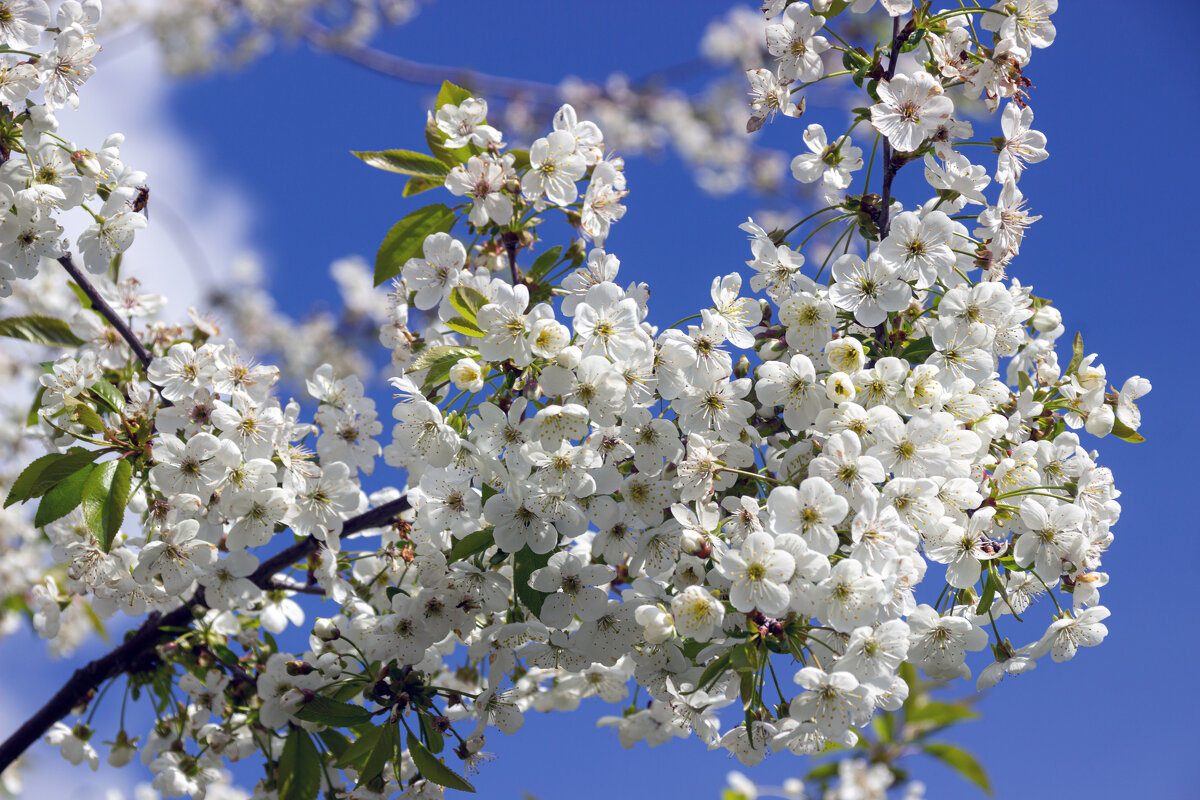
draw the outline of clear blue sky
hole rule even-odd
[[[1200,9],[1192,0],[1154,2],[1161,21],[1151,21],[1122,2],[1066,0],[1056,15],[1058,41],[1033,60],[1035,126],[1049,135],[1051,158],[1031,169],[1020,185],[1043,220],[1034,227],[1011,273],[1060,306],[1068,331],[1082,330],[1088,352],[1098,352],[1115,384],[1136,373],[1152,379],[1155,391],[1143,401],[1145,445],[1104,440],[1100,459],[1116,473],[1124,512],[1105,566],[1112,579],[1102,598],[1112,611],[1107,642],[1061,665],[1046,660],[1032,674],[1008,680],[981,703],[984,720],[961,728],[956,740],[982,757],[1001,798],[1051,798],[1068,791],[1091,798],[1200,797],[1195,693],[1189,682],[1199,651],[1190,564],[1197,516],[1180,502],[1196,496],[1191,448],[1199,445],[1195,420],[1196,368],[1182,364],[1198,337],[1194,245],[1200,172],[1192,144],[1200,119],[1194,99],[1191,47]],[[205,157],[257,201],[257,245],[267,255],[282,306],[300,313],[331,294],[326,268],[332,259],[355,252],[369,258],[391,223],[422,202],[400,198],[401,179],[365,168],[348,154],[349,149],[419,148],[429,89],[409,87],[298,48],[270,56],[243,73],[181,82],[172,105]],[[534,0],[508,4],[462,1],[426,7],[412,24],[381,39],[380,46],[419,60],[473,67],[487,72],[552,81],[570,73],[597,80],[615,69],[636,75],[692,59],[705,24],[729,5],[715,0],[679,3],[614,0],[597,5]],[[475,782],[484,797],[508,798],[527,790],[546,800],[718,796],[725,772],[741,765],[692,741],[623,752],[611,730],[595,730],[594,719],[613,710],[595,703],[569,715],[528,714],[524,731],[509,739],[494,731],[487,748],[499,756]],[[677,160],[630,159],[628,211],[607,245],[621,258],[623,279],[651,282],[653,318],[667,323],[707,304],[710,277],[743,268],[747,247],[737,225],[763,204],[745,196],[714,200],[698,193]],[[973,798],[983,795],[937,764],[918,768],[931,797]],[[750,774],[762,784],[805,773],[809,765],[793,756],[774,756]],[[785,129],[800,153],[801,124]]]

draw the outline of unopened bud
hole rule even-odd
[[[1115,415],[1112,407],[1106,404],[1100,406],[1090,413],[1087,418],[1085,424],[1085,429],[1090,433],[1098,437],[1103,437],[1111,433],[1114,426],[1115,419]]]
[[[294,677],[307,675],[313,672],[313,666],[302,660],[293,660],[286,663],[286,670],[289,675]]]
[[[100,163],[96,155],[89,151],[73,151],[70,157],[78,172],[82,175],[91,178],[99,178],[102,172]]]
[[[747,377],[749,374],[751,365],[748,359],[745,355],[742,355],[734,365],[733,368],[733,374],[735,379],[741,379]]]
[[[340,631],[331,619],[318,619],[314,625],[313,633],[318,638],[324,641],[334,641],[341,637]]]
[[[1034,329],[1043,333],[1051,331],[1057,328],[1061,323],[1062,319],[1061,312],[1053,306],[1049,305],[1044,305],[1033,316],[1031,320],[1031,324]]]
[[[580,347],[573,345],[564,348],[556,355],[555,360],[556,364],[568,370],[574,369],[579,366],[582,358],[582,351]]]
[[[778,340],[770,339],[760,343],[757,347],[757,352],[760,358],[764,361],[775,361],[782,357],[787,351],[787,345],[783,342]]]

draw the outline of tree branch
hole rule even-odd
[[[477,72],[473,70],[426,64],[384,52],[363,44],[343,39],[318,24],[309,22],[300,34],[311,45],[318,49],[331,53],[372,71],[412,84],[438,86],[446,79],[482,94],[528,99],[547,106],[557,105],[561,98],[559,89],[553,85]]]
[[[177,636],[175,629],[189,627],[195,617],[195,609],[205,607],[204,589],[198,589],[190,598],[177,608],[165,614],[156,611],[120,645],[105,655],[79,668],[45,705],[36,712],[0,745],[0,773],[9,766],[26,750],[46,733],[54,723],[64,718],[105,681],[132,670],[159,646]],[[269,586],[279,571],[318,552],[321,542],[309,535],[262,562],[249,579],[260,588]],[[382,526],[410,507],[407,497],[403,496],[346,520],[343,526],[343,534],[347,535]]]
[[[888,235],[892,185],[897,169],[893,163],[891,146],[885,136],[883,144],[883,175],[881,195],[882,200],[879,221],[880,241]],[[889,62],[885,75],[886,80],[890,82],[894,77],[898,60],[898,51],[901,41],[900,16],[893,17],[893,30],[891,44],[889,51]]]
[[[70,252],[68,252],[57,260],[86,295],[94,308],[112,325],[131,348],[144,368],[148,368],[153,358],[145,346],[125,322],[100,294],[96,288],[77,267]]]

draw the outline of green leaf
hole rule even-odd
[[[899,52],[906,53],[915,50],[922,42],[927,31],[923,28],[918,28],[909,35],[901,47]]]
[[[377,286],[399,274],[401,268],[410,258],[419,257],[423,254],[423,247],[426,237],[436,232],[449,232],[455,221],[455,213],[443,204],[435,204],[415,210],[396,223],[387,234],[377,253],[375,265],[374,282]]]
[[[92,464],[87,465],[63,479],[47,491],[41,501],[34,517],[34,526],[42,527],[68,514],[80,504],[85,483],[96,466]]]
[[[470,91],[454,84],[449,81],[444,81],[440,89],[435,102],[435,110],[440,110],[442,106],[447,105],[458,106],[465,100],[473,96]]]
[[[1114,417],[1114,422],[1111,434],[1125,441],[1132,443],[1141,443],[1147,441],[1144,437],[1122,422],[1118,418]]]
[[[4,503],[4,507],[36,497],[40,497],[65,478],[96,459],[102,453],[75,447],[70,449],[65,453],[51,453],[34,460],[15,480]]]
[[[700,691],[706,691],[714,686],[730,667],[731,662],[733,655],[731,651],[724,654],[713,661],[706,667],[696,684],[696,689]]]
[[[425,369],[429,370],[426,379],[426,383],[439,383],[447,378],[450,368],[460,360],[464,358],[478,359],[479,352],[476,348],[451,345],[440,345],[423,349],[417,356],[407,371],[411,373]]]
[[[535,554],[526,546],[514,555],[513,585],[517,596],[526,607],[536,615],[540,614],[546,595],[530,586],[530,576],[534,571],[543,567],[548,563],[551,553]]]
[[[409,178],[401,192],[401,197],[409,197],[437,187],[444,183],[431,179],[413,176]]]
[[[398,740],[397,733],[397,728],[395,724],[387,724],[378,729],[380,733],[373,749],[359,773],[359,778],[357,786],[363,786],[381,775],[387,763],[393,760]]]
[[[994,600],[999,579],[993,566],[989,564],[985,577],[983,588],[975,612],[978,615],[986,614],[992,606]]]
[[[335,761],[341,758],[351,745],[350,741],[345,735],[338,731],[330,728],[327,728],[317,733],[318,737],[332,755]]]
[[[905,719],[908,724],[919,724],[928,730],[934,727],[943,727],[960,721],[977,719],[980,715],[971,709],[961,705],[936,701],[928,701],[906,712]]]
[[[747,671],[741,673],[739,689],[739,695],[742,701],[743,707],[747,712],[754,706],[757,693],[756,691],[757,675],[753,672]]]
[[[529,271],[530,275],[537,277],[547,274],[552,267],[557,263],[564,248],[560,245],[552,248],[539,256],[533,263]]]
[[[407,746],[410,756],[420,773],[426,780],[445,787],[473,793],[477,790],[462,777],[450,769],[433,755],[416,737],[409,733],[407,737]]]
[[[73,421],[81,424],[92,431],[101,432],[106,431],[106,425],[94,408],[82,401],[68,396],[63,398],[67,415]]]
[[[337,756],[336,765],[339,769],[352,768],[361,771],[363,765],[376,749],[380,737],[384,731],[384,727],[372,727],[363,732],[355,741],[351,742],[341,755]]]
[[[913,364],[923,363],[926,358],[933,353],[935,349],[930,335],[907,341],[906,347],[901,356]]]
[[[834,761],[817,766],[808,773],[805,778],[806,781],[816,781],[825,780],[838,774],[839,762]]]
[[[419,714],[419,720],[422,736],[427,744],[431,753],[436,754],[441,753],[444,748],[444,737],[428,714]]]
[[[445,322],[446,326],[452,330],[467,336],[478,338],[484,337],[486,334],[475,323],[460,316],[456,316]]]
[[[514,156],[513,170],[518,172],[529,169],[531,165],[529,151],[517,149],[508,151],[508,154]]]
[[[1084,346],[1081,332],[1077,332],[1073,342],[1073,355],[1063,375],[1070,375],[1076,372],[1082,361],[1084,354]]]
[[[984,769],[970,753],[949,744],[931,743],[924,746],[924,752],[936,758],[952,768],[965,778],[978,786],[990,796],[993,792],[989,779]]]
[[[480,292],[466,285],[458,285],[453,289],[449,298],[451,306],[460,313],[462,317],[476,324],[478,311],[490,301]]]
[[[83,309],[90,310],[94,310],[92,302],[82,287],[73,281],[69,281],[67,285],[77,297]],[[94,312],[99,316],[103,316],[98,312]]]
[[[106,380],[101,378],[89,388],[90,392],[103,402],[110,409],[118,413],[123,413],[126,404],[124,397],[118,388]]]
[[[312,699],[300,706],[294,713],[299,719],[335,727],[349,727],[370,722],[372,718],[371,712],[361,706],[340,702],[315,694]]]
[[[0,319],[0,336],[14,338],[38,344],[57,347],[71,348],[83,345],[83,340],[76,336],[65,321],[51,317],[36,315]]]
[[[278,776],[279,800],[315,800],[320,790],[321,776],[321,756],[307,731],[299,727],[291,727],[278,763]]]
[[[384,151],[351,151],[354,155],[370,166],[386,171],[437,181],[443,181],[449,170],[446,164],[430,155],[406,150],[393,149]]]
[[[89,529],[99,542],[104,551],[108,551],[121,525],[131,486],[132,467],[129,460],[122,459],[96,464],[83,487],[82,500],[84,518]]]
[[[478,553],[485,551],[494,544],[493,528],[489,527],[482,530],[475,532],[455,541],[447,555],[447,564],[465,560]]]

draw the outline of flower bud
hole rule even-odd
[[[635,617],[636,621],[643,626],[645,638],[648,643],[659,644],[667,641],[674,637],[674,620],[672,615],[659,606],[655,605],[643,605],[636,610]]]
[[[339,639],[341,635],[339,630],[332,620],[328,619],[318,619],[314,625],[313,633],[318,638],[324,641],[333,641]]]
[[[1100,406],[1090,413],[1087,418],[1085,424],[1085,429],[1090,433],[1098,437],[1103,437],[1107,435],[1112,431],[1115,419],[1115,415],[1112,407],[1106,404]]]
[[[286,663],[286,667],[287,673],[291,676],[301,676],[310,674],[313,670],[312,665],[302,660],[293,660]]]
[[[580,347],[574,345],[565,347],[556,355],[555,360],[556,364],[566,369],[575,369],[579,364],[582,358],[582,351]]]
[[[760,358],[764,361],[775,361],[782,357],[787,351],[787,346],[784,342],[777,340],[769,339],[757,345],[757,352]]]
[[[96,155],[89,151],[73,151],[70,157],[78,172],[85,177],[93,178],[99,178],[102,172],[100,163]]]
[[[733,375],[735,379],[741,379],[747,377],[750,371],[750,363],[748,359],[745,355],[742,355],[734,365],[733,368]]]
[[[1062,318],[1061,313],[1058,309],[1050,305],[1044,305],[1036,312],[1031,319],[1031,324],[1034,329],[1040,332],[1044,333],[1052,331],[1058,327],[1061,323]]]

